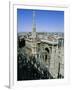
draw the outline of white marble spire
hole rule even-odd
[[[33,31],[36,31],[36,27],[35,16],[35,11],[33,9]]]
[[[33,21],[32,32],[32,37],[35,38],[36,38],[36,27],[35,16],[35,11],[33,9]]]

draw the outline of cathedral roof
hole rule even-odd
[[[48,39],[50,41],[57,41],[57,39],[53,36],[49,36]]]

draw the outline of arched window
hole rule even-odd
[[[45,55],[45,61],[47,61],[47,55]]]
[[[49,66],[50,64],[50,52],[49,48],[46,47],[45,50],[46,51],[44,60],[46,60],[44,61],[48,63]]]
[[[47,48],[44,49],[49,53],[49,49]]]

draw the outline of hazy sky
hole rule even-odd
[[[64,11],[58,11],[52,10],[54,11],[50,10],[35,10],[35,15],[36,27],[36,31],[39,32],[64,32]],[[32,30],[32,20],[33,16],[32,18],[33,14],[33,10],[25,9],[17,9],[17,28],[18,32],[31,32]]]

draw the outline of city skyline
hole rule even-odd
[[[64,32],[64,11],[60,11],[50,10],[34,10],[35,12],[35,18],[36,28],[36,32]],[[33,10],[32,9],[28,10],[30,9],[17,9],[17,31],[20,32],[32,32],[32,27],[33,23],[32,19],[33,21]]]

